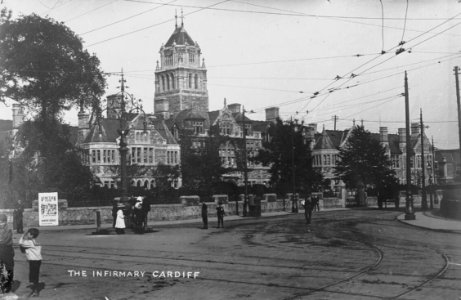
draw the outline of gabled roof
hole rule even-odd
[[[85,139],[84,143],[104,142],[108,142],[115,143],[117,138],[119,137],[118,131],[120,127],[120,120],[116,119],[100,119],[99,124],[95,123],[91,128],[89,133]]]
[[[173,44],[180,45],[185,45],[186,43],[189,45],[195,45],[195,43],[193,40],[186,31],[183,24],[180,26],[175,28],[175,30],[168,40],[166,44],[165,43],[165,47],[169,47],[173,45]]]
[[[328,130],[323,130],[322,134],[321,135],[314,146],[314,150],[329,149],[336,149],[339,148],[335,146],[330,138],[329,133],[326,131]]]
[[[209,120],[210,120],[210,124],[214,124],[219,115],[219,110],[215,110],[217,111],[212,111],[208,112]]]
[[[177,144],[177,142],[170,130],[169,130],[165,120],[161,119],[155,119],[151,122],[154,126],[154,127],[161,136],[166,139],[168,145],[169,144]]]

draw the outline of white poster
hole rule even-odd
[[[58,192],[52,193],[39,193],[38,198],[39,226],[58,226]]]

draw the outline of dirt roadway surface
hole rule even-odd
[[[403,224],[394,219],[401,212],[369,210],[348,210],[342,211],[319,212],[315,215],[311,233],[306,232],[302,214],[227,222],[224,229],[211,228],[203,231],[198,224],[157,227],[155,232],[142,235],[90,235],[91,230],[43,231],[41,236],[44,258],[41,281],[45,284],[39,299],[266,299],[458,299],[461,295],[461,235],[428,231]],[[30,295],[27,286],[27,266],[23,254],[16,250],[16,279],[22,281],[16,293],[22,299]],[[97,270],[114,271],[137,271],[146,272],[143,277],[93,277],[92,272]],[[200,272],[197,278],[153,278],[156,271]],[[70,275],[69,270],[86,271],[87,277]]]

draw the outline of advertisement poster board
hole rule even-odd
[[[58,192],[52,193],[39,193],[38,198],[39,223],[39,226],[58,226]]]

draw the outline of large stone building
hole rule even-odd
[[[337,130],[327,130],[323,129],[322,133],[317,133],[316,142],[313,147],[312,156],[313,154],[313,166],[320,169],[325,178],[332,180],[333,187],[342,184],[334,175],[334,170],[339,158],[339,150],[346,146],[347,142],[352,132],[352,128],[341,131]],[[380,133],[372,133],[372,138],[379,140],[382,145],[386,148],[386,152],[392,163],[392,167],[396,173],[396,176],[401,184],[406,184],[406,132],[405,128],[398,128],[398,134],[388,134],[388,127],[380,127]],[[422,181],[421,137],[420,127],[419,123],[412,123],[411,128],[411,139],[410,143],[413,155],[411,158],[411,172],[412,184],[421,185]],[[425,183],[429,184],[432,179],[434,167],[433,160],[432,147],[428,138],[424,134],[423,141],[424,139],[425,175]]]
[[[201,56],[201,50],[197,42],[192,39],[182,23],[179,27],[176,23],[174,31],[165,44],[160,47],[160,63],[158,60],[155,72],[155,86],[154,109],[155,116],[160,120],[164,120],[176,139],[180,139],[180,132],[186,132],[193,137],[193,147],[201,147],[208,136],[212,127],[219,127],[219,135],[230,137],[230,141],[220,146],[219,153],[223,167],[232,170],[223,176],[223,180],[231,180],[240,185],[244,185],[242,170],[237,169],[237,157],[242,154],[243,149],[237,147],[242,143],[235,143],[231,140],[243,140],[243,127],[246,126],[246,148],[248,157],[254,156],[262,145],[262,138],[267,122],[259,121],[253,121],[243,115],[243,110],[240,104],[227,104],[225,99],[223,109],[209,112],[209,101],[207,87],[207,72],[204,60]],[[248,161],[248,183],[253,184],[269,184],[268,168]]]
[[[130,129],[126,138],[128,150],[127,164],[129,165],[129,175],[131,179],[130,185],[152,189],[156,184],[156,168],[160,165],[176,166],[180,164],[180,146],[162,119],[158,119],[153,116],[142,113],[125,113],[123,120],[120,114],[116,115],[118,101],[108,101],[107,118],[91,118],[87,112],[80,111],[78,116],[79,120],[77,146],[83,150],[83,163],[89,166],[92,172],[99,180],[99,185],[111,188],[118,188],[120,177],[120,129]],[[120,97],[112,95],[107,98],[112,100]],[[176,181],[172,185],[179,186],[181,181]],[[115,107],[110,106],[115,103]]]

